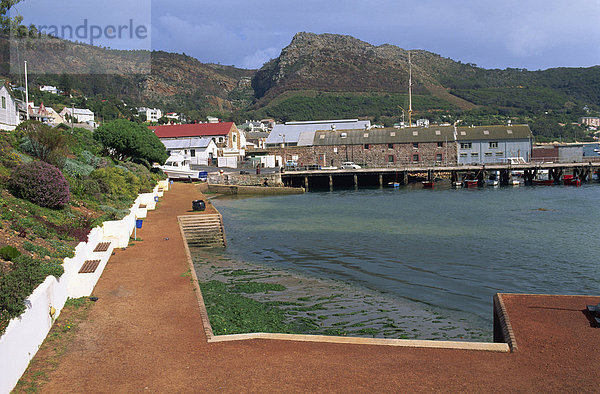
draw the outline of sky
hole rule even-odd
[[[17,12],[24,17],[24,23],[48,26],[86,26],[87,38],[79,40],[88,42],[94,36],[94,43],[117,49],[154,49],[187,54],[205,63],[216,63],[244,68],[258,68],[268,60],[277,57],[297,32],[330,33],[350,35],[373,45],[390,44],[406,49],[423,49],[465,63],[473,63],[485,68],[524,68],[532,70],[560,67],[585,67],[600,65],[600,0],[371,0],[367,1],[345,0],[332,1],[312,0],[230,0],[208,1],[186,0],[98,0],[93,2],[77,0],[23,0],[11,14]],[[126,26],[120,32],[118,37],[118,26]],[[130,31],[143,34],[126,35]]]

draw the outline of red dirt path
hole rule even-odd
[[[207,344],[196,299],[189,277],[183,276],[188,266],[176,216],[190,213],[192,199],[202,198],[196,185],[175,183],[173,190],[165,193],[156,211],[150,212],[137,236],[144,240],[112,256],[93,294],[99,298],[59,365],[43,388],[44,392],[126,392],[147,390],[157,392],[228,392],[409,391],[597,391],[600,366],[600,328],[593,328],[583,311],[586,304],[600,303],[600,297],[505,296],[505,302],[520,351],[506,354],[475,351],[401,348],[396,347],[257,340]]]

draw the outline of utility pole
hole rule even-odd
[[[409,108],[408,113],[409,127],[412,127],[412,67],[410,51],[408,52],[409,72]]]
[[[27,61],[24,61],[25,77],[25,86],[26,102],[26,106],[25,104],[26,110],[26,120],[30,120],[30,117],[28,103],[28,84],[27,65]]]

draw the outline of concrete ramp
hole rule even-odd
[[[226,247],[226,239],[221,214],[196,214],[198,215],[179,216],[178,219],[183,234],[189,246],[198,247]]]

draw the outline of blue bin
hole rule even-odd
[[[158,202],[159,201],[159,197],[157,196],[155,196],[154,199],[155,202]]]
[[[208,175],[207,171],[200,171],[198,175],[198,179],[203,182],[207,180]]]
[[[136,228],[140,229],[142,228],[143,220],[141,219],[136,219]]]

